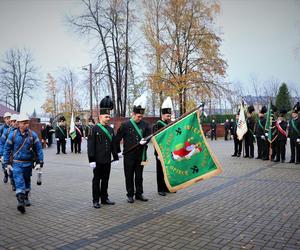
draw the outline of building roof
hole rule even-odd
[[[0,117],[3,117],[4,115],[4,113],[9,112],[12,114],[19,114],[19,113],[1,104],[0,105]]]

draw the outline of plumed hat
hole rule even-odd
[[[287,112],[287,111],[284,107],[280,109],[279,113],[279,117],[283,117]]]
[[[292,111],[292,113],[298,113],[300,110],[300,104],[298,101],[293,108]]]
[[[61,116],[58,121],[61,122],[66,121],[65,117],[63,116]]]
[[[75,118],[75,122],[79,122],[80,121],[80,117],[78,116]]]
[[[133,106],[133,112],[136,113],[140,114],[144,114],[144,113],[146,106],[147,101],[147,97],[146,93],[144,93],[134,101]]]
[[[109,114],[110,114],[110,112],[113,108],[113,104],[112,99],[108,96],[104,97],[100,102],[100,115]]]
[[[267,110],[266,106],[263,106],[260,110],[259,112],[262,114],[264,114],[268,111]]]
[[[171,114],[172,110],[172,102],[170,97],[167,97],[162,104],[161,109],[161,113],[164,114]]]
[[[249,105],[247,109],[248,113],[252,114],[251,113],[255,111],[255,109],[253,105],[250,105],[250,107]]]

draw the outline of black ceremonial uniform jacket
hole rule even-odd
[[[265,128],[264,130],[266,122],[266,121],[265,117],[259,117],[259,118],[256,124],[255,130],[255,134],[257,138],[261,138],[262,135],[265,136]],[[261,125],[260,127],[259,122],[260,120]]]
[[[288,139],[279,131],[277,127],[276,128],[278,136],[277,139],[281,141],[284,140]],[[286,121],[282,121],[277,125],[280,126],[285,132],[287,128],[287,123]]]
[[[293,140],[295,140],[299,138],[300,138],[300,134],[298,134],[296,130],[294,128],[292,124],[292,118],[289,122],[289,124],[288,137]],[[300,118],[298,117],[297,119],[293,120],[293,122],[300,133]]]
[[[136,131],[130,120],[129,121],[123,122],[117,132],[116,137],[116,141],[118,148],[118,152],[120,152],[120,142],[123,138],[123,147],[124,145],[123,151],[125,152],[132,147],[140,142],[141,138],[140,137]],[[144,148],[148,149],[147,148],[147,144],[143,146],[139,146],[137,147],[133,150],[125,155],[124,156],[124,157],[136,160],[137,161],[142,161],[142,157]],[[151,134],[151,130],[149,126],[145,121],[141,120],[137,125],[138,127],[141,131],[143,138],[147,137]]]
[[[165,124],[167,123],[161,120],[158,120],[156,124],[154,125],[152,130],[153,132],[154,133],[160,129],[164,127],[166,126],[162,124],[165,123]],[[155,156],[157,156],[158,155],[155,149],[154,152]]]
[[[113,155],[113,160],[118,160],[118,155],[116,146],[115,141],[115,137],[113,129],[109,126],[104,126],[108,131],[112,137],[112,140],[110,140],[106,133],[97,125],[95,125],[92,130],[92,134],[89,138],[88,143],[88,152],[89,162],[95,162],[99,164],[106,164],[111,163],[111,155]]]
[[[250,139],[250,137],[253,141],[254,139],[254,132],[255,122],[253,118],[254,117],[248,117],[246,121],[248,130],[246,134],[246,137]]]
[[[57,126],[55,130],[55,137],[62,140],[67,138],[67,130],[65,125],[60,125],[62,126]]]

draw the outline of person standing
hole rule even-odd
[[[170,97],[167,97],[165,101],[163,103],[161,109],[161,119],[159,119],[153,127],[153,133],[166,126],[171,122],[172,102]],[[157,152],[156,153],[156,149],[154,152],[156,160],[156,170],[157,184],[158,194],[162,196],[166,196],[166,192],[169,192],[164,180],[164,176],[161,162]]]
[[[247,131],[245,135],[245,156],[243,157],[248,158],[246,157],[253,158],[254,156],[254,140],[255,142],[254,130],[255,122],[253,116],[254,108],[251,104],[247,109],[247,119],[246,121],[248,130]]]
[[[234,148],[234,152],[232,156],[233,157],[240,157],[242,149],[242,140],[239,140],[237,134],[237,127],[239,118],[239,114],[240,110],[239,109],[236,115],[236,120],[234,124],[233,132]]]
[[[113,107],[113,104],[109,96],[106,96],[100,103],[100,110],[99,123],[93,127],[91,136],[89,138],[88,155],[90,167],[93,168],[92,192],[93,200],[93,207],[97,209],[101,207],[99,201],[101,197],[101,204],[114,205],[115,203],[108,198],[108,185],[111,167],[111,154],[114,161],[118,161],[118,154],[115,141],[115,137],[113,129],[109,126],[110,116],[110,112]]]
[[[12,162],[13,171],[13,175],[16,187],[16,195],[18,203],[17,208],[22,214],[25,213],[25,206],[30,206],[31,204],[29,200],[29,193],[31,189],[31,178],[33,165],[35,162],[38,164],[37,168],[42,168],[44,163],[43,162],[43,155],[42,146],[36,133],[28,129],[29,125],[29,118],[23,114],[18,117],[18,129],[14,130],[14,132],[10,134],[5,144],[4,149],[4,164],[6,165],[10,163],[10,159],[11,153],[13,157]],[[34,158],[36,153],[37,159]]]
[[[4,123],[0,128],[0,136],[1,138],[3,134],[5,135],[7,130],[10,128],[10,123],[11,113],[7,112],[3,115]],[[2,168],[4,176],[3,178],[3,182],[6,183],[8,182],[8,174],[6,166],[3,163],[3,152],[1,153],[0,151],[0,157],[2,164]],[[4,147],[4,144],[3,145]]]
[[[268,160],[267,142],[266,143],[265,130],[265,126],[266,120],[264,116],[267,111],[267,109],[264,105],[259,111],[258,116],[259,116],[258,120],[256,124],[255,130],[255,134],[257,141],[257,150],[258,156],[255,158],[258,159],[263,159],[263,160],[267,158]]]
[[[225,131],[224,136],[224,140],[227,141],[228,139],[229,132],[230,128],[230,123],[228,119],[227,118],[224,124],[224,133]]]
[[[80,154],[81,152],[81,146],[83,135],[83,129],[81,124],[80,117],[76,117],[75,122],[75,127],[76,137],[74,138],[74,142],[75,154],[78,153]]]
[[[230,121],[230,140],[234,139],[233,138],[234,128],[234,121],[232,118]]]
[[[55,130],[55,135],[57,143],[57,153],[55,154],[60,154],[60,146],[63,154],[66,154],[66,145],[67,135],[67,131],[65,123],[66,120],[64,116],[61,116],[59,120],[58,124]]]
[[[211,139],[212,141],[215,137],[215,140],[217,140],[217,125],[214,119],[213,119],[211,123]]]
[[[290,140],[291,158],[289,163],[291,163],[300,164],[300,120],[298,112],[300,111],[300,104],[298,101],[297,104],[293,107],[292,114],[292,118],[289,123],[289,125],[288,136]]]
[[[286,148],[287,136],[286,130],[287,128],[287,123],[284,118],[284,117],[287,112],[283,107],[280,111],[280,113],[275,123],[275,128],[277,131],[277,139],[276,137],[277,142],[276,147],[276,153],[275,157],[274,162],[279,162],[281,158],[281,162],[284,163],[285,161]]]
[[[127,195],[127,200],[130,204],[134,202],[134,194],[136,199],[145,202],[149,200],[143,195],[143,165],[146,160],[147,141],[145,138],[151,134],[151,129],[147,123],[143,119],[146,103],[146,97],[144,93],[143,95],[136,99],[133,105],[133,109],[132,116],[130,120],[122,123],[116,134],[116,140],[118,148],[118,152],[120,152],[120,142],[123,138],[123,152],[127,151],[138,144],[140,145],[124,155],[124,168],[126,185]]]

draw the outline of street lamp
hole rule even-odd
[[[90,114],[92,118],[93,115],[92,99],[92,65],[90,62],[89,67],[89,83],[90,99]],[[88,70],[85,65],[84,67],[83,65],[82,70]]]

